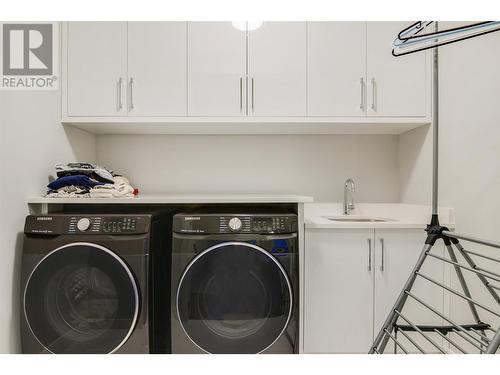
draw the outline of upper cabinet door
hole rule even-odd
[[[126,99],[127,65],[127,22],[69,22],[67,32],[67,112],[69,116],[127,116]]]
[[[248,114],[256,116],[306,116],[306,75],[306,22],[264,22],[262,26],[255,30],[248,32]]]
[[[129,116],[186,116],[186,22],[128,22],[128,96],[127,101]]]
[[[309,22],[307,31],[308,81],[308,116],[363,116],[366,112],[366,22]]]
[[[246,111],[246,32],[239,30],[232,26],[231,22],[189,22],[188,27],[188,116],[246,116]]]
[[[416,117],[428,115],[429,102],[428,71],[428,52],[421,52],[395,58],[392,54],[392,44],[400,31],[409,26],[412,22],[367,22],[367,60],[368,96],[368,116],[407,116]]]

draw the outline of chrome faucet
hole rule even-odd
[[[355,208],[354,199],[355,186],[354,182],[352,178],[348,178],[345,182],[344,191],[343,213],[346,215],[350,215]]]

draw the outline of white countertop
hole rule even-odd
[[[33,204],[160,204],[193,203],[298,203],[313,202],[313,198],[309,196],[289,195],[263,195],[243,194],[239,195],[229,194],[199,195],[167,194],[142,194],[134,198],[57,198],[35,197],[29,197],[26,203]]]
[[[328,220],[325,216],[342,216],[342,203],[309,203],[304,205],[305,228],[425,228],[430,221],[431,217],[431,206],[404,204],[388,204],[356,203],[356,208],[352,216],[364,216],[391,219],[391,221],[383,222],[343,222]],[[440,224],[446,226],[453,228],[455,223],[452,209],[445,207],[439,207],[439,214]]]

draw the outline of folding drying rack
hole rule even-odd
[[[500,317],[500,274],[491,270],[491,266],[500,264],[500,243],[453,232],[438,223],[438,168],[439,124],[438,46],[452,43],[500,30],[500,21],[483,22],[438,32],[437,22],[429,21],[419,21],[400,32],[394,44],[393,55],[399,56],[433,48],[433,167],[432,190],[432,215],[431,222],[427,227],[427,239],[417,262],[369,351],[370,354],[380,354],[388,352],[387,345],[389,341],[394,342],[394,353],[478,353],[495,354],[500,345],[500,325],[493,327],[481,319],[478,309],[494,320]],[[427,283],[429,287],[434,287],[458,297],[467,303],[474,322],[470,324],[460,324],[451,318],[413,291],[417,279]],[[455,272],[462,291],[457,290],[422,272],[422,266],[431,260],[448,264]],[[444,324],[420,324],[416,321],[421,317],[410,318],[405,308],[410,300],[424,308]],[[478,280],[479,284],[493,299],[490,304],[474,299],[463,271],[471,274]],[[449,258],[431,252],[438,239],[442,240]],[[483,246],[480,250],[472,251],[463,247],[459,240]],[[434,32],[424,33],[433,22],[435,27]],[[477,266],[476,261],[484,262],[490,266]],[[491,251],[499,253],[491,256]]]

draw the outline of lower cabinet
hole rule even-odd
[[[304,352],[309,353],[367,353],[371,345],[410,274],[422,250],[426,236],[422,229],[306,229],[305,240],[305,297],[304,328]],[[442,311],[443,307],[443,292],[427,284],[424,280],[417,280],[414,291],[435,307]],[[437,324],[436,316],[424,307],[409,301],[403,311],[409,316],[418,318],[418,322],[423,322]],[[442,264],[428,260],[421,271],[437,280],[442,281],[444,272]],[[438,247],[435,251],[441,251]],[[392,347],[386,349],[392,351]]]

